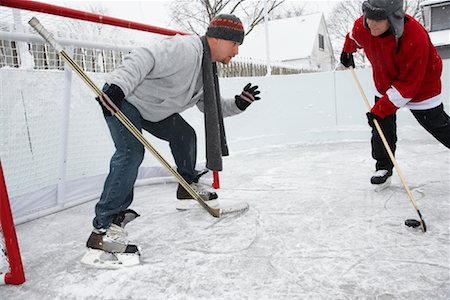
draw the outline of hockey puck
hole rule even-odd
[[[405,220],[405,225],[409,227],[416,228],[420,226],[420,222],[414,219],[409,219]]]

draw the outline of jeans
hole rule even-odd
[[[99,201],[95,207],[95,217],[93,221],[93,226],[98,229],[103,228],[108,228],[117,214],[129,207],[133,200],[133,189],[137,176],[139,167],[144,157],[144,147],[121,123],[115,116],[106,116],[105,119],[109,128],[116,150],[111,159],[110,164],[110,170],[105,182],[103,191]],[[197,152],[196,143],[196,134],[193,128],[178,114],[174,114],[163,120],[158,122],[151,122],[143,119],[137,109],[130,103],[124,100],[121,105],[121,110],[137,128],[142,132],[142,128],[155,136],[168,142],[179,173],[188,183],[192,183],[197,174],[195,169]]]
[[[431,134],[440,142],[445,146],[450,149],[450,119],[443,109],[443,103],[434,108],[425,110],[411,110],[411,112],[421,126]],[[376,161],[376,170],[384,169],[387,170],[392,170],[393,164],[391,161],[379,135],[376,129],[372,128],[372,137],[371,141],[372,147],[372,156]],[[388,116],[379,122],[383,132],[393,153],[395,153],[397,139],[396,128],[397,130],[396,121],[396,114]],[[379,99],[377,96],[375,102]]]

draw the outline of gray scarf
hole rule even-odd
[[[216,171],[222,171],[222,156],[228,156],[229,154],[226,139],[221,106],[221,101],[217,71],[217,65],[211,61],[211,52],[206,38],[204,35],[201,39],[203,46],[202,72],[203,80],[204,112],[206,147],[206,167],[211,170]]]

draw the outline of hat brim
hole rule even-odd
[[[365,18],[373,20],[384,20],[388,18],[388,17],[387,13],[385,9],[376,7],[372,5],[367,1],[363,1],[362,7],[363,13]]]

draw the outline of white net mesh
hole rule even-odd
[[[8,260],[6,254],[5,246],[4,242],[3,233],[0,227],[0,276],[2,276],[6,273],[9,272],[9,265]]]
[[[15,217],[26,215],[61,203],[57,194],[58,186],[62,181],[69,183],[63,201],[68,201],[83,197],[93,191],[83,191],[84,188],[74,189],[75,183],[85,179],[107,174],[109,166],[109,160],[114,150],[111,138],[98,103],[94,102],[94,95],[73,72],[71,81],[64,69],[64,63],[52,47],[40,41],[40,38],[26,22],[34,16],[68,49],[72,51],[74,60],[84,69],[95,83],[101,87],[105,73],[113,69],[122,61],[123,57],[133,46],[146,44],[138,42],[144,36],[147,43],[161,36],[155,34],[84,21],[0,6],[0,156],[2,161],[13,213]],[[65,106],[69,94],[70,107]]]
[[[16,9],[0,6],[0,32],[14,32],[37,35],[34,31],[27,23],[32,17],[38,18],[43,25],[56,37],[60,39],[88,42],[94,42],[98,44],[109,45],[113,48],[118,48],[114,45],[120,45],[130,47],[147,43],[158,37],[155,34],[86,21],[74,19],[42,13]],[[0,39],[0,67],[10,66],[11,67],[23,67],[32,62],[35,69],[63,69],[64,62],[50,46],[41,43],[31,42],[24,43],[2,39]],[[100,72],[110,71],[114,68],[122,61],[123,55],[123,51],[116,49],[98,49],[78,46],[74,50],[74,59],[85,71]],[[31,52],[33,61],[28,63],[28,58],[23,55],[27,52]]]

